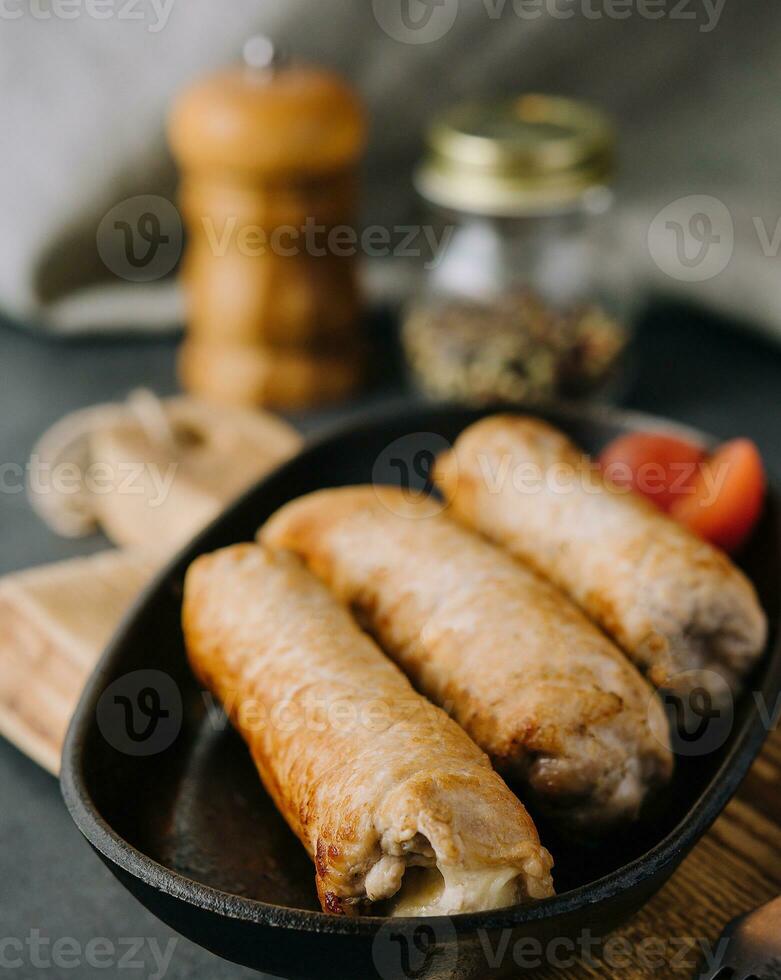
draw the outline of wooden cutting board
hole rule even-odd
[[[300,448],[301,437],[288,423],[267,413],[215,407],[184,396],[160,400],[149,391],[138,390],[124,404],[98,405],[68,415],[45,433],[30,455],[39,467],[71,466],[102,481],[93,491],[83,478],[77,493],[28,493],[31,504],[52,528],[67,536],[81,536],[100,527],[119,549],[21,571],[0,578],[0,733],[50,772],[58,773],[63,740],[80,692],[120,620],[157,569],[238,494]]]
[[[52,774],[59,773],[62,744],[78,698],[101,653],[125,612],[163,561],[163,556],[139,549],[105,551],[94,555],[34,568],[0,579],[0,733]]]

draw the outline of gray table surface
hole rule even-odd
[[[163,978],[170,980],[239,980],[259,975],[224,962],[177,935],[146,912],[113,878],[80,837],[64,809],[56,781],[0,739],[0,976],[24,978]],[[638,373],[626,403],[632,407],[663,414],[722,436],[748,435],[757,442],[771,469],[781,474],[781,350],[691,311],[659,307],[645,316],[637,341]],[[24,464],[36,436],[66,411],[96,402],[121,398],[130,388],[143,384],[164,395],[176,389],[173,366],[175,343],[172,339],[94,340],[66,343],[43,339],[0,324],[0,462]],[[75,541],[60,540],[42,525],[29,508],[23,493],[0,492],[0,573],[84,553],[106,546],[100,538]],[[365,400],[344,409],[299,420],[309,432],[340,415],[360,414],[370,402]],[[371,403],[400,394],[392,379]]]

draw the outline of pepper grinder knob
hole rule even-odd
[[[263,73],[275,71],[287,64],[290,59],[287,50],[275,43],[268,36],[260,34],[249,37],[243,47],[243,58],[245,66],[251,73]]]

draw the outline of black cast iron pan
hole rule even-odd
[[[148,908],[182,934],[229,960],[293,980],[416,977],[481,978],[518,972],[518,941],[523,939],[523,963],[533,963],[535,948],[544,957],[553,942],[604,933],[630,916],[660,888],[726,805],[757,755],[768,730],[761,708],[772,710],[781,689],[781,647],[779,643],[779,582],[781,578],[780,497],[771,488],[764,518],[740,560],[757,587],[771,625],[769,646],[730,718],[722,719],[703,752],[682,747],[673,784],[632,831],[591,847],[556,839],[541,822],[542,838],[555,855],[558,896],[535,906],[424,920],[332,917],[319,912],[310,862],[264,792],[244,746],[193,680],[185,663],[179,619],[183,573],[197,554],[253,537],[259,524],[288,499],[322,487],[372,481],[424,486],[430,458],[483,412],[451,407],[416,406],[397,409],[344,428],[312,444],[246,494],[182,552],[143,594],[110,646],[86,688],[68,734],[62,765],[62,790],[70,812],[85,837],[120,880]],[[670,427],[671,423],[610,409],[540,411],[592,453],[618,434],[636,429]]]

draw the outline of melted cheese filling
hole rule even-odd
[[[485,869],[477,871],[458,868],[448,868],[442,871],[437,867],[408,867],[403,869],[400,886],[386,904],[386,914],[394,917],[407,916],[429,916],[481,911],[508,906],[516,903],[519,899],[518,868]]]

